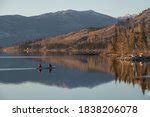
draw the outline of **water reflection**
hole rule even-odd
[[[133,87],[136,83],[137,84],[140,86],[143,93],[144,95],[146,90],[150,90],[150,63],[135,62],[123,61],[118,61],[114,60],[113,59],[111,68],[112,74],[113,72],[116,78],[116,81],[123,82],[129,84],[133,84]]]
[[[122,61],[114,60],[107,58],[103,58],[95,56],[96,57],[87,56],[89,57],[81,56],[74,56],[76,57],[70,56],[61,57],[55,56],[57,57],[52,56],[54,57],[37,59],[38,60],[46,62],[52,62],[63,65],[63,66],[74,67],[79,69],[83,71],[92,72],[102,72],[106,74],[113,74],[115,77],[116,82],[123,82],[127,84],[133,84],[133,86],[136,84],[140,86],[143,93],[144,95],[146,90],[150,90],[150,63],[148,62],[138,62]]]
[[[1,68],[9,66],[13,66],[18,65],[34,67],[38,65],[40,63],[45,66],[51,63],[56,66],[55,67],[56,69],[49,72],[44,70],[39,73],[35,70],[21,71],[14,71],[0,72],[0,83],[9,84],[18,84],[28,82],[38,83],[50,86],[55,86],[63,88],[69,88],[69,89],[82,87],[91,88],[110,82],[114,80],[117,82],[123,82],[126,84],[133,84],[133,86],[136,84],[140,86],[142,90],[143,94],[144,94],[146,90],[150,90],[150,77],[149,79],[150,71],[150,63],[146,63],[134,62],[134,63],[126,61],[120,61],[112,60],[109,58],[104,58],[97,56],[49,56],[45,57],[37,57],[39,58],[32,57],[28,58],[8,59],[0,59],[0,64]]]
[[[35,59],[33,59],[38,61],[49,62],[59,64],[59,65],[67,67],[80,69],[82,71],[97,72],[110,73],[110,67],[111,65],[109,64],[109,60],[108,58],[102,59],[101,57],[97,56],[49,56],[51,57],[42,58],[44,57]]]
[[[105,64],[104,65],[105,62],[101,64],[96,61],[99,57],[94,58],[88,57],[78,57],[56,56],[52,56],[50,57],[42,57],[34,58],[36,57],[31,58],[31,57],[27,59],[21,58],[20,58],[15,57],[15,59],[0,59],[1,63],[0,64],[1,68],[13,66],[29,66],[34,68],[35,67],[40,63],[44,66],[46,66],[50,63],[55,66],[55,69],[52,69],[52,71],[48,72],[48,70],[42,70],[41,72],[37,72],[37,70],[11,71],[0,72],[0,83],[9,84],[18,84],[27,82],[38,83],[50,86],[55,86],[63,88],[77,88],[81,87],[92,88],[97,86],[111,81],[115,79],[114,78],[111,74],[106,74],[107,71],[109,67]],[[63,64],[63,66],[59,64],[59,62]],[[77,69],[81,66],[81,70]],[[100,65],[104,66],[101,69]],[[75,66],[75,68],[71,67]],[[95,71],[100,71],[98,72]]]

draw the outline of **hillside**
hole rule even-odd
[[[116,26],[115,31],[115,35],[114,35],[112,40],[108,47],[109,51],[118,55],[122,55],[120,56],[133,54],[138,55],[140,53],[147,54],[145,55],[150,55],[150,9],[148,9],[133,18],[130,18],[124,21],[120,21]]]
[[[53,53],[74,54],[100,54],[100,52],[104,52],[108,54],[124,55],[130,55],[134,53],[135,54],[143,53],[149,55],[150,55],[150,9],[148,9],[133,18],[127,18],[129,19],[119,21],[117,24],[112,24],[114,25],[107,26],[100,28],[90,28],[79,30],[81,31],[73,32],[57,36],[52,36],[38,40],[39,41],[29,41],[22,44],[17,45],[10,47],[4,49],[5,52],[19,52],[32,53],[49,54]]]
[[[115,31],[115,25],[112,25],[107,27],[99,29],[98,28],[94,28],[84,29],[77,32],[73,32],[66,34],[52,37],[48,37],[41,40],[35,41],[29,41],[25,43],[17,45],[3,49],[3,51],[8,52],[13,52],[13,53],[17,51],[17,52],[21,51],[20,52],[38,53],[45,54],[53,53],[78,54],[98,54],[100,51],[105,50],[106,50],[107,45],[110,41]]]
[[[101,27],[116,23],[117,21],[118,20],[114,18],[103,14],[101,14],[91,10],[85,11],[65,10],[67,11],[60,11],[53,13],[48,13],[36,16],[26,17],[27,16],[13,15],[0,16],[0,46],[9,46],[13,44],[19,43],[30,40],[34,40],[45,37],[58,35],[68,33],[73,31],[77,31],[85,28],[92,27]]]

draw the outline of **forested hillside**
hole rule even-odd
[[[144,53],[149,53],[150,49],[150,9],[144,11],[143,12],[134,18],[130,18],[124,21],[120,21],[116,26],[115,29],[115,33],[111,42],[108,47],[109,51],[113,53],[115,53],[121,55],[135,54]]]

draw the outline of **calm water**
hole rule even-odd
[[[150,63],[137,63],[123,62],[106,59],[100,57],[94,56],[44,56],[40,57],[34,56],[7,56],[1,55],[0,58],[0,99],[146,99],[150,100]],[[43,66],[47,66],[50,62],[56,68],[51,71],[46,70],[41,71],[43,72],[39,72],[35,69],[40,62]]]

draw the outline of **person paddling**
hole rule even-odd
[[[38,69],[39,72],[43,71],[42,70],[42,66],[43,65],[39,64],[37,69]]]
[[[52,65],[50,63],[49,65],[49,69],[52,69]]]
[[[52,65],[50,63],[48,67],[49,71],[50,73],[52,69]]]
[[[42,69],[42,65],[40,63],[38,66],[39,69]]]

